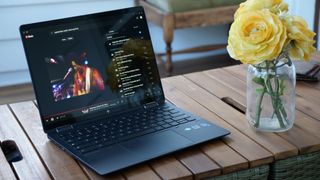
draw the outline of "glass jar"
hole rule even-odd
[[[295,96],[296,74],[294,65],[286,54],[281,54],[276,60],[270,61],[264,61],[263,63],[256,65],[249,65],[247,76],[247,102],[246,117],[252,127],[259,131],[274,132],[282,132],[288,130],[293,126],[295,118]]]

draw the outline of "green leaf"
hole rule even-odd
[[[260,77],[255,77],[251,80],[254,82],[260,85],[264,86],[264,79]]]
[[[256,93],[261,94],[265,91],[264,88],[257,88],[256,91]]]

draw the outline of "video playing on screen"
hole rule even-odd
[[[55,101],[58,101],[95,92],[102,91],[105,89],[104,81],[101,74],[97,68],[92,64],[88,55],[85,50],[81,52],[71,52],[65,55],[57,55],[53,57],[47,57],[44,59],[47,65],[48,70],[52,89],[52,94]]]

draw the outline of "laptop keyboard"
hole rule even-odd
[[[112,119],[103,120],[92,123],[79,126],[74,126],[72,129],[61,132],[58,133],[61,138],[71,146],[75,148],[78,151],[85,154],[86,153],[100,149],[111,145],[117,143],[147,134],[152,133],[173,127],[182,124],[196,120],[196,118],[187,114],[184,112],[170,106],[164,105],[165,106],[157,107],[151,109],[135,112],[132,114],[126,116],[116,117]]]

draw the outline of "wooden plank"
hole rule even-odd
[[[90,169],[83,165],[79,162],[79,165],[85,173],[89,178],[89,179],[96,180],[125,180],[125,178],[119,173],[114,173],[103,176],[99,175]]]
[[[159,179],[158,175],[148,166],[146,165],[140,165],[131,167],[126,170],[122,170],[122,171],[110,174],[103,176],[101,176],[97,174],[91,170],[82,165],[80,165],[89,177],[94,180],[116,180],[135,179],[141,179],[141,177],[145,177],[147,179]]]
[[[201,148],[203,151],[205,153],[221,166],[223,167],[223,174],[227,174],[233,172],[246,169],[249,167],[247,161],[233,150],[232,149],[227,147],[225,143],[221,141],[217,141],[214,143],[208,143],[204,144]]]
[[[19,125],[17,121],[7,106],[3,105],[4,106],[0,106],[0,139],[11,139],[15,141],[19,148],[23,156],[23,160],[13,163],[13,166],[18,177],[22,179],[51,179],[49,174],[46,169],[46,167],[42,164],[41,160],[37,154],[37,151],[33,147],[31,143],[28,138]]]
[[[319,108],[320,110],[320,105],[317,104],[312,101],[306,100],[306,99],[299,96],[296,96],[296,108],[312,117],[315,119],[320,120],[320,113]],[[320,96],[316,96],[319,97],[320,97]]]
[[[190,11],[184,12],[174,13],[175,19],[175,28],[182,28],[197,27],[201,26],[202,27],[215,25],[220,24],[225,24],[233,22],[234,14],[236,10],[240,6],[236,5],[232,5],[234,6],[229,6],[217,7],[205,9]],[[213,18],[207,18],[209,17],[215,17]]]
[[[274,154],[275,159],[281,159],[296,155],[298,154],[298,149],[290,143],[275,134],[271,133],[263,133],[254,131],[247,122],[245,116],[228,105],[202,88],[196,85],[189,80],[181,76],[178,76],[167,79],[173,86],[187,94],[192,98],[219,116],[234,127],[239,130]]]
[[[297,95],[298,95],[309,101],[311,101],[320,106],[320,98],[316,98],[316,97],[320,97],[320,90],[315,88],[312,86],[305,84],[307,83],[301,82],[297,82],[296,85],[296,91]]]
[[[226,93],[225,85],[222,83],[218,81],[216,81],[213,83],[207,83],[205,82],[212,81],[212,79],[210,76],[210,74],[207,74],[205,70],[205,72],[200,72],[183,75],[187,78],[203,87],[207,90],[215,93],[213,94],[221,99],[224,98],[231,98],[236,102],[240,104],[242,104],[242,102],[246,102],[246,98],[245,97],[241,91],[228,91],[228,93]]]
[[[205,71],[205,74],[209,76],[211,79],[215,79],[216,80],[227,87],[231,88],[234,92],[236,92],[241,95],[241,96],[246,97],[246,83],[243,83],[239,82],[239,79],[232,78],[228,78],[230,77],[230,74],[227,72],[221,69],[217,69],[213,70]],[[223,77],[223,80],[218,78],[220,78]]]
[[[246,73],[247,65],[237,65],[235,66],[231,66],[223,68],[223,70],[224,70],[235,75],[235,77],[239,78],[238,79],[246,82],[246,78],[247,72]]]
[[[172,156],[169,156],[171,155],[156,159],[150,162],[150,164],[154,171],[163,179],[181,179],[185,180],[192,179],[193,177],[191,172],[176,159]]]
[[[252,140],[230,125],[223,120],[219,117],[214,114],[200,104],[183,93],[176,88],[171,86],[166,80],[163,80],[164,90],[167,98],[177,106],[182,108],[199,116],[205,119],[229,130],[232,133],[226,137],[222,139],[226,144],[239,153],[249,161],[250,167],[254,167],[264,165],[272,162],[273,158],[272,154]],[[237,164],[242,163],[241,161]]]
[[[88,179],[77,163],[72,157],[68,155],[63,151],[51,142],[49,140],[44,132],[42,128],[41,122],[38,110],[32,101],[27,101],[29,102],[24,102],[20,103],[12,104],[10,106],[27,134],[30,138],[38,152],[54,178],[57,179]]]
[[[194,178],[197,179],[202,179],[208,177],[216,176],[221,174],[221,168],[207,156],[199,149],[197,148],[193,148],[180,152],[176,153],[176,157],[194,174]]]
[[[1,149],[0,150],[0,179],[16,179],[16,178],[13,171],[10,166],[5,157]]]
[[[278,133],[279,135],[293,144],[297,147],[299,148],[300,153],[306,153],[315,151],[319,150],[320,146],[320,139],[311,134],[306,130],[303,130],[299,128],[294,126],[291,130],[284,133]],[[211,83],[222,82],[226,84],[227,85],[221,89],[225,89],[225,95],[235,94],[234,90],[237,89],[237,92],[243,92],[239,94],[245,94],[247,89],[243,88],[239,88],[241,84],[245,85],[245,82],[241,81],[228,72],[227,71],[223,72],[225,70],[210,70],[212,71],[207,71],[206,75],[207,74],[212,78]],[[215,94],[214,90],[206,88],[205,84],[201,83],[204,82],[195,81],[195,82],[209,91]],[[206,84],[210,83],[210,81],[205,81]],[[244,104],[247,102],[243,101],[240,103]],[[238,83],[235,86],[234,83]],[[225,82],[229,82],[228,84]]]
[[[320,138],[320,122],[314,119],[313,119],[309,116],[299,111],[296,111],[296,116],[295,125],[299,127],[299,128],[304,130],[305,131],[309,132],[309,133],[314,135]]]
[[[300,154],[304,154],[313,152],[318,151],[320,150],[320,139],[317,137],[312,135],[305,131],[301,129],[296,126],[293,126],[290,130],[285,132],[279,133],[278,134],[282,137],[287,140],[294,145],[299,148],[299,150]]]
[[[160,179],[152,170],[149,166],[145,165],[137,165],[139,166],[135,166],[131,168],[130,168],[124,172],[126,179],[131,180],[138,180],[145,179],[156,180]]]

